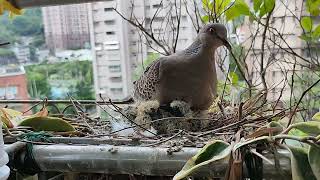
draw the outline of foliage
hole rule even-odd
[[[12,19],[9,18],[9,14],[5,13],[4,15],[0,16],[0,41],[11,42],[11,43],[18,42],[21,36],[25,36],[34,37],[32,41],[31,40],[30,45],[35,47],[39,47],[44,44],[44,34],[41,9],[39,8],[35,8],[31,9],[26,9],[22,16],[18,16]]]
[[[47,104],[45,103],[44,102],[42,109],[38,112],[32,115],[28,116],[23,115],[23,113],[16,111],[11,109],[3,108],[0,109],[1,115],[1,121],[2,121],[4,126],[3,126],[8,132],[8,128],[14,128],[20,126],[27,126],[31,127],[36,131],[44,131],[65,132],[71,132],[75,131],[75,128],[68,122],[60,118],[56,117],[50,117],[47,108],[46,109]]]
[[[137,80],[144,71],[147,66],[151,64],[154,60],[158,59],[161,56],[157,53],[151,53],[150,55],[149,53],[147,59],[140,64],[139,63],[133,74],[133,80]]]
[[[222,159],[227,163],[226,157],[231,165],[234,160],[234,155],[238,152],[240,152],[244,158],[248,152],[248,149],[255,149],[260,143],[269,144],[269,147],[278,146],[277,148],[286,148],[291,154],[291,162],[292,180],[315,179],[320,179],[319,168],[320,170],[320,147],[319,143],[320,131],[320,121],[310,121],[308,122],[303,122],[291,125],[287,128],[285,128],[276,122],[272,122],[266,126],[261,128],[255,132],[239,141],[229,144],[219,141],[214,141],[209,143],[194,156],[189,160],[179,173],[177,173],[174,179],[182,179],[187,177],[202,166],[207,165],[212,162],[220,163]],[[301,147],[290,144],[288,140],[285,144],[281,144],[279,141],[289,139],[305,144]],[[300,130],[305,132],[299,135],[286,135],[295,130]],[[280,126],[282,133],[275,134],[271,132]],[[265,160],[270,161],[261,154],[259,157]],[[244,159],[240,159],[241,164],[243,164]],[[236,162],[240,162],[238,158]],[[242,165],[241,166],[236,168],[242,168]],[[275,161],[279,161],[276,158]],[[228,170],[232,171],[232,168]]]
[[[27,126],[31,127],[36,131],[45,131],[64,132],[75,131],[74,127],[69,123],[60,118],[54,117],[49,117],[45,116],[47,117],[29,117],[23,120],[19,123],[19,126]]]
[[[28,91],[30,96],[34,98],[40,98],[51,97],[51,89],[48,78],[48,72],[46,68],[42,66],[32,65],[34,66],[27,66],[26,68],[26,72],[28,84]]]
[[[27,66],[26,68],[28,83],[28,87],[29,93],[33,98],[37,98],[52,97],[52,92],[56,90],[60,87],[67,88],[70,95],[77,99],[94,99],[93,82],[93,76],[92,63],[89,61],[73,61],[71,62],[66,62],[51,64],[43,64]],[[62,99],[67,98],[67,94],[64,94],[60,97],[56,97]]]

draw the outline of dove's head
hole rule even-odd
[[[227,39],[227,30],[225,26],[225,25],[217,23],[212,23],[206,25],[200,30],[199,37],[202,43],[206,44],[208,46],[213,48],[217,48],[224,45],[225,46],[230,50],[231,49],[231,45],[229,43]]]

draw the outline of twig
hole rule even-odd
[[[119,107],[114,104],[113,103],[111,99],[109,99],[109,102],[117,111],[119,113],[129,121],[131,122],[129,123],[131,123],[148,132],[156,136],[158,135],[154,133],[140,125],[135,122],[128,117],[123,113]],[[99,97],[103,99],[101,100],[105,100],[102,98],[102,96]]]
[[[251,149],[250,148],[250,152],[259,157],[267,162],[272,165],[274,165],[274,163],[270,160],[261,154],[256,151],[257,150]]]
[[[146,145],[145,147],[148,147],[158,145],[168,141],[176,137],[182,133],[183,132],[185,132],[183,130],[179,130],[179,132],[178,132],[172,136],[170,137],[155,143]]]
[[[1,46],[9,45],[11,43],[9,42],[3,42],[5,43],[0,43],[0,47]]]
[[[287,128],[291,125],[293,117],[297,110],[299,105],[301,102],[303,98],[307,93],[308,92],[316,85],[320,82],[320,79],[317,80],[317,81],[310,86],[304,91],[300,97],[300,98],[294,108],[289,117],[288,124],[287,123]]]

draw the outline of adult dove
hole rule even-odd
[[[138,101],[155,100],[159,101],[160,105],[166,105],[175,100],[181,100],[189,103],[193,110],[205,110],[211,105],[217,93],[217,77],[215,65],[214,54],[217,48],[224,45],[230,50],[231,47],[227,40],[227,31],[226,26],[216,23],[206,25],[201,29],[194,42],[188,47],[182,51],[169,56],[161,57],[150,64],[138,80],[134,82],[134,100]]]

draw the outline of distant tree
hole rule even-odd
[[[148,55],[147,59],[143,61],[139,64],[138,65],[134,72],[133,73],[133,80],[137,80],[143,72],[148,65],[152,63],[152,62],[160,57],[160,54],[156,53],[152,53]]]
[[[51,88],[47,77],[44,71],[46,70],[41,67],[38,67],[32,66],[26,68],[28,82],[28,86],[29,94],[32,98],[38,98],[51,97]]]

